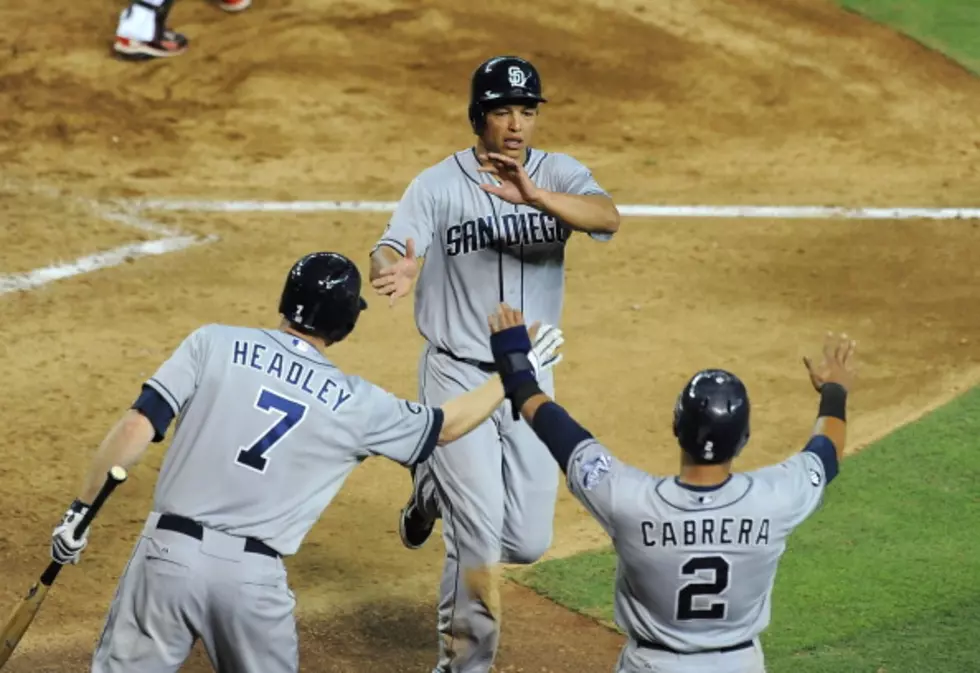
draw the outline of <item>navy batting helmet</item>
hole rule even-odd
[[[750,407],[747,391],[743,383],[735,375],[723,370],[709,369],[699,372],[689,381],[677,399],[674,415],[673,430],[683,451],[689,455],[697,464],[718,464],[726,462],[737,456],[749,439],[749,423]]]
[[[356,265],[343,255],[330,252],[316,252],[304,256],[295,263],[287,276],[280,300],[279,311],[290,324],[299,330],[332,342],[339,342],[353,330],[361,311],[367,309],[367,303],[361,296],[361,277]]]
[[[486,61],[475,70],[472,77],[469,117],[474,133],[481,134],[485,127],[485,113],[492,108],[513,103],[542,103],[547,101],[542,95],[541,80],[535,67],[527,60],[514,56],[497,56]]]

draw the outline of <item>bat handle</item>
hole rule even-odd
[[[107,499],[115,489],[127,479],[127,471],[120,466],[114,466],[108,471],[106,480],[93,502],[75,529],[73,536],[77,541],[89,527],[92,521]],[[57,577],[63,565],[53,560],[40,577],[40,583],[46,586],[51,586]]]
[[[120,466],[114,466],[108,471],[106,480],[91,505],[74,531],[73,536],[76,540],[80,538],[89,527],[92,521],[107,499],[117,487],[127,479],[127,473],[125,469]]]

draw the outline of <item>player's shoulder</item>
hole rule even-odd
[[[443,183],[448,178],[454,178],[462,175],[460,165],[465,163],[469,158],[467,155],[467,149],[452,153],[441,160],[425,168],[417,175],[414,181],[425,188],[432,189]]]
[[[779,490],[785,483],[798,482],[804,477],[810,481],[814,486],[821,486],[823,479],[823,470],[818,456],[808,451],[798,451],[779,462],[744,473],[754,480],[762,489]]]
[[[562,152],[549,151],[535,148],[531,152],[528,162],[528,166],[532,170],[538,166],[549,168],[551,170],[573,170],[586,168],[582,162],[570,154]]]

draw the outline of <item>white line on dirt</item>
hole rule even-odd
[[[882,207],[853,208],[810,206],[737,206],[645,205],[619,205],[620,215],[638,217],[731,218],[850,219],[885,220],[916,219],[946,220],[967,219],[980,219],[980,208],[954,208]],[[393,212],[398,202],[378,201],[294,201],[149,199],[123,202],[138,211],[155,210],[161,211],[216,212],[232,213],[237,212]]]
[[[129,260],[147,256],[167,254],[199,244],[211,242],[216,239],[212,237],[203,239],[192,236],[179,236],[151,241],[127,244],[105,251],[81,257],[69,262],[60,263],[37,269],[25,273],[0,275],[0,295],[12,292],[33,289],[55,281],[101,269],[117,266]]]

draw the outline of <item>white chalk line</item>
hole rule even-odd
[[[52,282],[102,269],[120,265],[128,261],[142,257],[166,254],[211,241],[193,236],[178,236],[122,245],[109,250],[88,255],[66,262],[35,269],[22,274],[9,274],[0,276],[0,295],[12,292],[33,289]]]
[[[818,206],[686,205],[637,205],[618,205],[621,215],[630,217],[703,218],[826,219],[897,220],[905,219],[962,220],[980,219],[980,208],[866,207],[851,208]],[[325,212],[393,212],[398,202],[384,201],[296,201],[147,199],[121,202],[131,207],[134,212],[161,211],[239,213],[280,212],[304,213]]]
[[[142,257],[161,255],[179,251],[193,246],[211,243],[218,240],[217,236],[200,237],[188,235],[145,218],[133,211],[132,207],[106,204],[94,200],[70,197],[62,194],[57,190],[42,186],[32,185],[26,188],[20,187],[17,191],[37,194],[50,199],[67,199],[86,207],[99,218],[160,237],[153,240],[124,244],[111,249],[82,256],[68,262],[60,262],[23,273],[0,274],[0,295],[37,288],[49,283],[98,270],[114,267]],[[3,186],[10,188],[10,182],[5,182]]]

